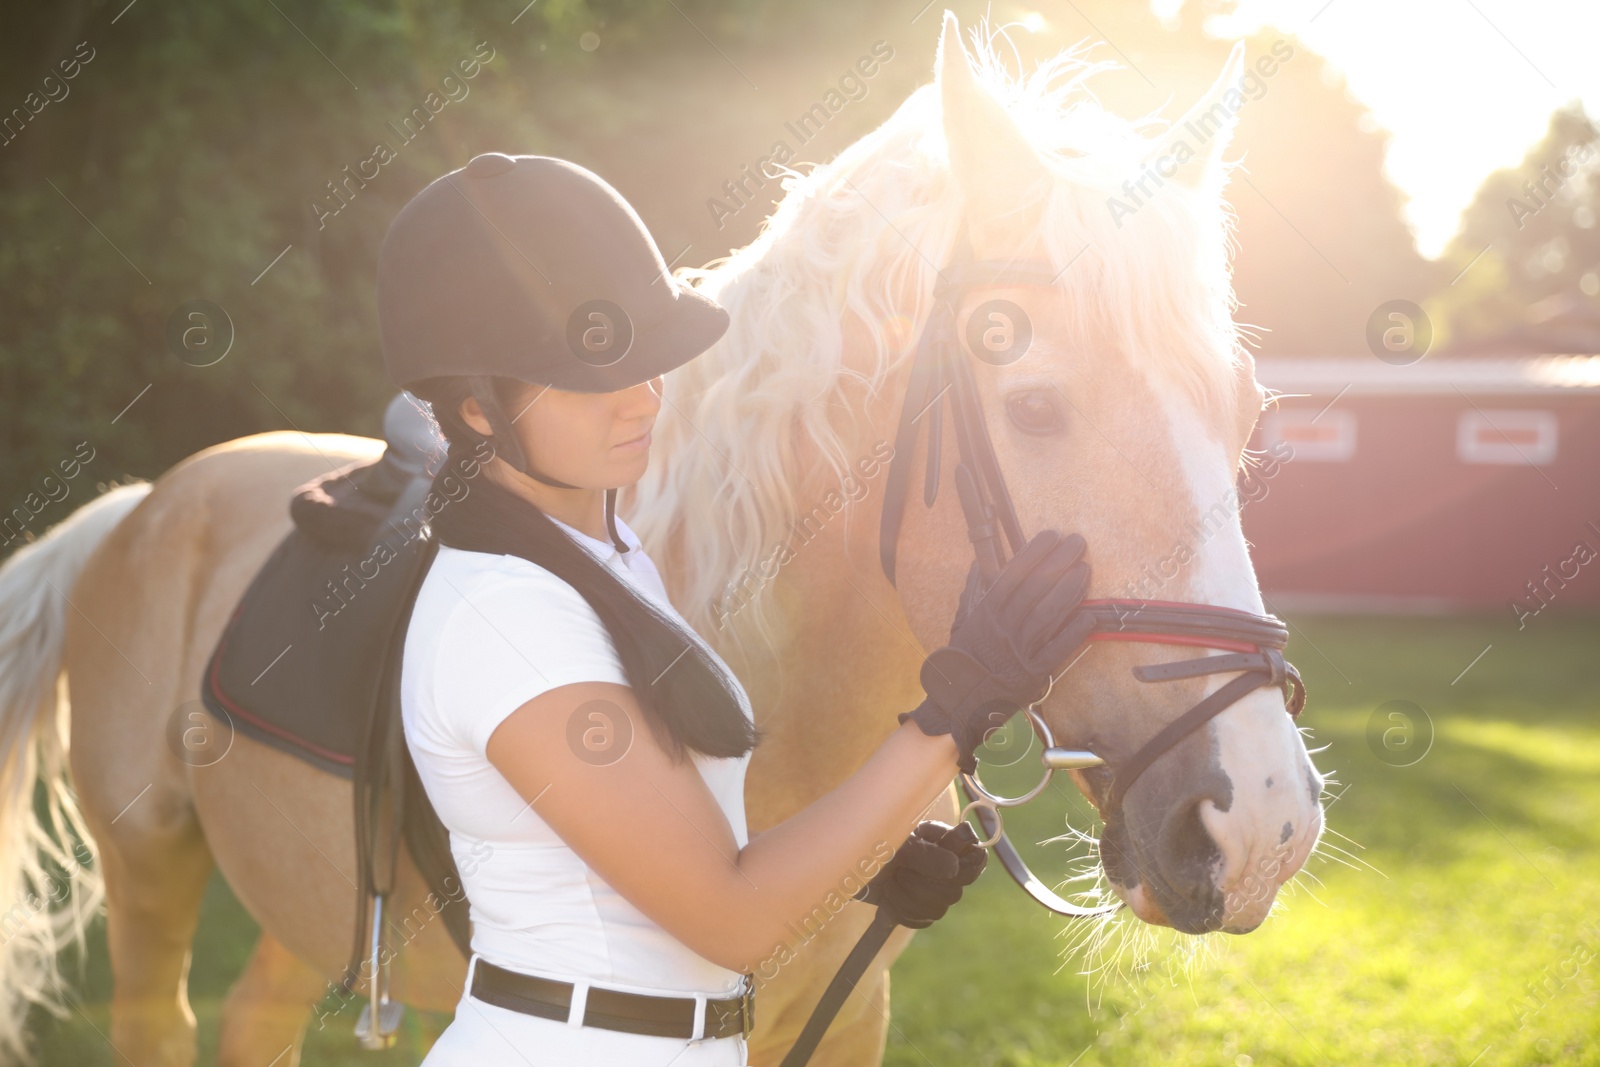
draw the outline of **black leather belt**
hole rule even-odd
[[[689,1039],[694,1038],[695,997],[657,996],[590,987],[581,1025],[645,1035]],[[479,958],[476,962],[471,989],[472,997],[505,1009],[562,1022],[569,1020],[573,984],[510,971]],[[749,1037],[753,1024],[753,984],[747,975],[745,993],[735,998],[707,999],[703,1038]]]

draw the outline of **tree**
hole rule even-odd
[[[1486,178],[1443,257],[1456,283],[1442,286],[1428,307],[1437,325],[1443,325],[1458,350],[1490,352],[1595,350],[1600,341],[1600,205],[1600,132],[1577,102],[1554,112],[1546,134],[1517,167],[1495,172]]]

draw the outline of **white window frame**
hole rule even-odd
[[[1339,409],[1277,408],[1267,412],[1263,419],[1263,439],[1269,449],[1280,443],[1286,443],[1291,450],[1293,462],[1348,462],[1353,459],[1357,445],[1357,419],[1353,412]],[[1284,436],[1284,431],[1313,425],[1332,430],[1332,440],[1315,442],[1297,442]]]
[[[1558,453],[1558,422],[1555,412],[1548,410],[1510,409],[1488,410],[1473,408],[1460,413],[1457,429],[1457,456],[1462,463],[1470,464],[1543,466],[1554,462]],[[1533,432],[1536,438],[1532,445],[1514,444],[1503,435],[1506,431]]]

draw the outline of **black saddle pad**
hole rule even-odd
[[[414,594],[431,561],[433,547],[420,523],[386,520],[402,488],[378,462],[338,470],[299,489],[290,506],[297,525],[271,555],[242,598],[207,665],[201,696],[210,713],[240,732],[346,778],[353,777],[356,753],[385,676],[391,638],[406,621]]]
[[[387,796],[413,860],[431,889],[449,933],[464,958],[470,955],[471,926],[445,829],[428,800],[400,737],[398,683],[404,634],[417,591],[437,549],[426,524],[438,505],[424,466],[406,462],[392,445],[381,461],[341,469],[301,487],[289,505],[295,525],[251,582],[219,640],[202,678],[202,699],[211,714],[237,731],[353,782],[355,830],[361,885],[357,890],[355,940],[345,982],[353,981],[366,950],[369,894],[392,890],[394,838],[385,843],[379,829]]]

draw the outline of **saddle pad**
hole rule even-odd
[[[202,685],[202,701],[214,716],[241,732],[345,778],[353,778],[355,756],[385,675],[388,640],[432,558],[426,542],[410,524],[380,524],[385,508],[373,501],[369,507],[347,509],[356,514],[331,538],[327,524],[298,524],[274,551],[243,596],[208,663]],[[296,496],[295,517],[304,521],[306,502],[329,503],[331,482],[360,485],[368,471],[345,469],[305,486]]]
[[[351,959],[342,982],[350,990],[366,954],[370,897],[393,889],[394,840],[380,831],[381,807],[397,813],[406,846],[437,902],[448,932],[464,959],[470,956],[471,926],[446,830],[428,800],[400,736],[398,685],[401,646],[416,592],[433,559],[436,543],[425,534],[435,503],[426,472],[395,461],[392,445],[384,459],[369,465],[351,464],[297,490],[289,506],[295,525],[251,582],[220,638],[202,678],[202,701],[213,716],[244,734],[352,782],[356,810],[355,832],[360,875]],[[460,472],[469,477],[477,468],[466,462]]]

